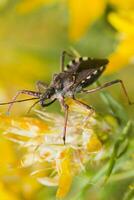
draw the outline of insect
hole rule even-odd
[[[91,59],[90,57],[76,57],[76,58],[69,53],[65,51],[63,51],[61,55],[61,72],[57,74],[54,74],[51,82],[48,86],[45,82],[38,81],[36,85],[37,87],[37,91],[22,90],[18,91],[16,95],[14,97],[11,102],[1,103],[0,104],[0,105],[4,105],[9,104],[8,112],[10,112],[11,108],[12,107],[14,103],[38,99],[30,108],[30,110],[38,103],[40,103],[42,107],[46,107],[58,100],[65,112],[65,118],[63,132],[63,140],[65,145],[66,138],[66,134],[68,115],[68,106],[65,102],[65,97],[70,97],[74,99],[77,103],[88,109],[90,114],[91,113],[95,111],[92,107],[85,104],[77,99],[76,99],[75,95],[78,93],[93,93],[100,90],[118,83],[121,85],[124,92],[127,98],[129,104],[133,104],[130,100],[128,95],[124,84],[123,81],[118,79],[113,81],[104,83],[104,84],[93,89],[87,90],[85,88],[95,82],[101,75],[105,69],[109,61],[106,59],[94,59],[96,58]],[[17,97],[21,94],[26,94],[34,97],[31,98],[21,100],[17,100]],[[67,56],[71,57],[71,61],[65,67],[65,56]]]

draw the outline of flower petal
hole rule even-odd
[[[113,12],[109,14],[108,19],[113,26],[120,32],[127,33],[125,34],[130,34],[134,35],[134,11],[129,11],[129,14],[126,12],[115,13]]]
[[[47,177],[42,177],[44,178],[38,178],[37,180],[42,184],[46,186],[57,186],[58,184],[58,177],[51,178]]]
[[[120,35],[118,36],[121,36],[119,42],[119,43],[115,51],[111,54],[109,58],[110,62],[108,68],[107,66],[106,73],[108,73],[115,72],[129,63],[133,61],[134,57],[134,12],[129,11],[129,14],[128,12],[112,13],[109,14],[108,19],[113,26],[114,27],[116,28]]]
[[[93,135],[91,135],[87,143],[87,148],[89,153],[90,152],[91,153],[100,151],[102,149],[102,145],[100,141],[94,133]]]
[[[84,35],[88,28],[89,27],[90,27],[95,20],[103,14],[105,8],[105,4],[106,6],[105,0],[94,0],[93,2],[90,0],[68,0],[69,11],[70,17],[69,31],[69,35],[72,41],[73,40],[78,40]]]
[[[72,175],[71,164],[72,156],[71,151],[70,149],[66,149],[63,153],[62,151],[61,158],[62,158],[59,164],[59,185],[56,196],[59,198],[61,198],[65,196],[68,192],[72,183],[73,173]]]

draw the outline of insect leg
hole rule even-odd
[[[37,81],[36,83],[36,87],[39,92],[41,92],[43,89],[43,91],[47,89],[48,85],[45,83],[41,81]]]
[[[98,91],[107,87],[109,87],[113,85],[118,83],[122,85],[121,86],[127,99],[129,105],[130,105],[134,104],[134,102],[131,102],[129,97],[125,86],[122,80],[113,80],[113,81],[105,83],[105,84],[96,88],[89,90],[83,90],[83,92],[88,93],[92,93]]]
[[[56,101],[56,99],[54,99],[51,101],[47,103],[44,102],[44,99],[40,99],[40,102],[42,107],[46,107],[50,105]]]
[[[89,110],[89,114],[88,115],[84,120],[85,123],[86,121],[91,117],[89,116],[93,116],[91,115],[95,112],[94,108],[93,108],[90,106],[76,99],[75,98],[75,97],[72,98],[80,105],[88,110]],[[85,124],[85,125],[86,125],[87,124]]]
[[[53,100],[47,103],[43,103],[45,102],[41,100],[43,99],[40,99],[34,103],[29,109],[27,113],[28,115],[30,113],[34,106],[40,102],[42,107],[46,107],[50,105],[56,101],[56,99]]]
[[[67,127],[68,113],[68,105],[65,105],[65,120],[64,124],[63,137],[64,144],[65,146],[66,138],[66,131]]]
[[[61,72],[65,71],[64,70],[64,67],[65,55],[67,55],[72,58],[74,57],[74,56],[66,51],[64,51],[61,53],[60,64],[61,68]]]
[[[65,146],[66,140],[66,133],[67,127],[68,115],[68,111],[69,107],[66,103],[65,105],[64,99],[60,99],[60,102],[62,107],[65,111],[65,118],[64,123],[63,136],[63,140]]]
[[[11,104],[9,104],[8,111],[7,111],[9,115],[9,113],[14,103],[15,100],[16,102],[17,97],[21,94],[26,94],[31,96],[35,96],[35,97],[39,98],[41,93],[39,92],[32,91],[26,90],[21,90],[17,92],[17,93],[13,98]]]

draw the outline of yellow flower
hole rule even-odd
[[[69,17],[69,36],[71,40],[78,40],[85,34],[88,29],[103,13],[105,9],[106,4],[105,0],[93,0],[95,1],[87,0],[68,0],[69,12],[70,16]]]
[[[38,9],[39,7],[46,6],[53,4],[53,3],[64,4],[69,13],[69,20],[68,18],[69,24],[69,29],[68,27],[69,33],[69,38],[74,41],[77,41],[81,39],[94,22],[101,17],[104,12],[108,2],[112,5],[114,5],[119,12],[123,10],[129,13],[130,12],[128,11],[133,12],[134,6],[133,0],[127,0],[129,1],[123,0],[124,1],[118,0],[120,1],[110,0],[109,1],[103,0],[93,0],[95,1],[87,0],[82,0],[84,1],[78,0],[69,0],[65,1],[49,0],[23,0],[17,4],[17,11],[21,14],[29,13],[30,12],[35,9]]]
[[[108,17],[109,21],[118,32],[119,39],[119,43],[117,46],[115,51],[111,54],[109,58],[110,62],[106,72],[109,73],[114,72],[112,71],[117,71],[117,69],[119,69],[123,67],[129,63],[134,61],[134,11],[129,10],[129,12],[127,11],[121,11],[117,13],[110,13]]]
[[[6,191],[6,187],[5,189],[4,186],[1,182],[0,185],[0,199],[5,200],[17,200],[19,199],[15,197],[13,193],[7,190]]]
[[[134,12],[131,12],[131,9],[128,14],[127,12],[111,13],[109,15],[109,20],[111,23],[116,29],[119,33],[123,33],[123,35],[134,35]]]
[[[98,134],[96,130],[102,134],[104,132],[108,135],[110,134],[110,130],[113,131],[113,124],[107,123],[106,119],[100,119],[103,118],[98,116],[94,113],[88,120],[87,118],[88,112],[85,108],[81,107],[78,103],[71,99],[67,99],[66,102],[69,106],[69,117],[67,126],[67,130],[66,145],[64,145],[62,137],[63,135],[64,117],[60,115],[56,114],[48,113],[36,110],[36,113],[42,120],[35,118],[20,118],[1,117],[1,122],[3,118],[3,123],[0,124],[1,129],[4,133],[4,136],[11,140],[19,144],[25,150],[19,162],[21,163],[21,169],[30,168],[30,173],[34,181],[36,178],[38,182],[44,185],[51,186],[58,186],[58,188],[56,196],[60,198],[66,196],[70,189],[72,183],[73,177],[84,169],[85,169],[86,163],[93,159],[97,161],[101,159],[104,153],[103,140],[102,136]],[[26,178],[23,180],[27,180],[27,175]],[[99,138],[101,138],[101,142]]]
[[[59,198],[61,198],[65,196],[68,192],[70,188],[72,182],[73,176],[72,171],[73,173],[72,168],[73,166],[71,165],[72,159],[72,153],[70,149],[66,149],[66,150],[62,152],[60,156],[62,157],[60,157],[59,168],[59,186],[57,191],[57,195],[55,195]]]
[[[23,169],[20,165],[19,155],[23,155],[23,151],[19,150],[18,152],[18,147],[8,140],[1,134],[0,141],[0,199],[7,200],[9,199],[14,200],[19,200],[21,195],[26,200],[32,199],[37,189],[39,189],[40,185],[36,180],[34,177],[30,177],[29,174],[28,169],[24,168]],[[21,125],[22,123],[23,131],[25,128],[25,132],[27,130],[29,125],[30,119],[26,121],[24,118],[24,120],[20,119],[18,121],[13,119],[9,117],[6,117],[0,116],[0,128],[1,132],[6,132],[5,130],[9,131],[11,133],[11,137],[12,137],[12,133],[10,131],[10,127],[14,125],[14,131],[17,131],[17,125]],[[18,138],[14,138],[15,141],[20,139],[21,141],[21,138],[18,134]],[[37,120],[33,122],[35,122],[35,127],[37,123]],[[24,141],[25,141],[25,136],[23,137]],[[8,132],[6,136],[8,137]],[[36,132],[38,131],[36,128]]]
[[[1,137],[0,140],[0,176],[6,173],[8,166],[9,165],[13,165],[13,164],[15,161],[15,155],[12,147],[14,146],[10,143],[12,142],[10,142],[5,139]],[[6,154],[6,158],[5,160],[5,156]]]
[[[132,9],[133,11],[134,7],[134,1],[132,0],[126,0],[128,1],[124,0],[117,0],[119,1],[115,0],[109,0],[109,3],[115,6],[117,8],[115,9],[121,10],[123,10],[121,9],[128,11],[126,10],[130,11]]]
[[[89,152],[96,152],[101,150],[102,148],[102,144],[95,134],[94,134],[92,135],[91,135],[89,139],[87,144],[87,148]]]

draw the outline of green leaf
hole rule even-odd
[[[105,92],[101,92],[100,95],[101,97],[108,107],[109,112],[118,120],[118,122],[121,126],[125,124],[126,124],[126,123],[128,120],[128,116],[127,116],[125,108],[114,99],[108,92],[104,91]]]

